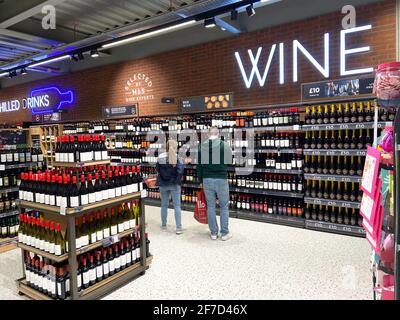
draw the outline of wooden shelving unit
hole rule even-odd
[[[105,165],[110,164],[110,160],[104,160],[100,161],[82,162],[69,163],[67,162],[53,162],[53,166],[56,167],[62,167],[77,168],[93,166],[101,165]]]
[[[144,206],[142,198],[142,191],[98,202],[89,205],[72,208],[64,208],[31,202],[18,200],[16,202],[20,209],[27,209],[36,210],[50,215],[55,219],[62,222],[67,228],[67,239],[69,251],[66,255],[57,256],[20,243],[18,245],[22,252],[22,262],[24,266],[25,252],[31,252],[50,260],[55,263],[59,263],[68,261],[68,268],[70,275],[70,300],[80,300],[97,299],[109,293],[137,277],[145,273],[152,261],[152,257],[143,258],[137,263],[83,291],[78,292],[77,285],[77,272],[78,266],[77,257],[80,255],[95,249],[105,247],[120,240],[136,231],[136,229],[130,229],[111,237],[78,249],[76,247],[76,241],[75,218],[85,213],[99,210],[103,208],[115,206],[122,203],[137,199],[140,199],[140,214],[139,218],[140,232],[140,257],[146,257],[147,248],[145,232],[146,224]],[[23,276],[18,282],[19,286],[19,293],[36,300],[52,300],[33,288],[29,287],[25,279],[25,270]],[[75,166],[88,166],[100,164],[108,164],[110,161],[102,161],[79,164],[75,164]],[[68,167],[74,167],[73,164],[52,163],[53,166]]]

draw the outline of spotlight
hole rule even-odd
[[[76,54],[72,54],[71,57],[72,60],[76,62],[80,60],[74,55]]]
[[[231,11],[231,20],[236,21],[238,18],[238,11],[235,9]]]
[[[253,6],[253,4],[249,5],[247,8],[246,6],[246,11],[249,17],[251,17],[255,15],[256,14],[255,10]]]
[[[9,78],[12,78],[17,76],[17,72],[14,70],[15,71],[10,71],[9,74]]]
[[[91,50],[90,54],[92,58],[98,58],[99,57],[99,53],[97,49],[95,50]]]
[[[204,24],[205,27],[208,28],[212,28],[216,26],[215,18],[213,17],[214,18],[209,18],[205,19]]]
[[[84,56],[82,52],[79,52],[78,55],[79,60],[84,60]]]
[[[22,74],[20,75],[26,75],[27,73],[26,69],[24,68],[22,68],[20,73]]]

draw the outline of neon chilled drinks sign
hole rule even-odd
[[[47,114],[60,111],[66,107],[70,106],[75,102],[75,98],[74,94],[72,90],[63,90],[59,88],[54,86],[42,88],[36,89],[31,91],[29,97],[19,100],[17,99],[5,101],[0,101],[0,113],[13,112],[18,111],[22,109],[30,109],[33,114]]]

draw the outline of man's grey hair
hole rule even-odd
[[[210,127],[209,132],[209,136],[216,136],[218,137],[220,133],[218,128],[214,126],[212,127]]]

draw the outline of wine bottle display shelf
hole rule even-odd
[[[289,154],[294,153],[301,154],[303,151],[303,149],[254,149],[254,152],[251,153],[274,153]],[[245,152],[249,153],[251,152],[247,151]]]
[[[86,212],[111,206],[126,202],[133,199],[141,198],[141,192],[138,192],[107,200],[100,201],[93,204],[86,205],[73,208],[65,208],[65,215],[78,215],[82,214]],[[60,212],[60,207],[36,203],[25,201],[20,200],[16,200],[17,205],[23,208],[29,209],[52,214],[56,214],[58,216],[64,216]]]
[[[366,156],[366,151],[364,150],[320,150],[310,149],[306,149],[303,151],[304,155],[323,156]]]
[[[347,225],[338,224],[324,221],[305,220],[305,225],[306,229],[336,233],[347,235],[357,236],[361,237],[365,237],[366,234],[365,231],[362,227]]]
[[[315,180],[320,181],[318,180],[326,181],[345,182],[353,182],[357,183],[361,182],[362,178],[363,177],[355,176],[349,176],[333,175],[313,174],[304,174],[304,178],[307,180]]]
[[[13,211],[9,211],[1,213],[0,214],[0,218],[6,218],[4,217],[14,216],[19,214],[19,210],[11,210]]]
[[[346,123],[340,124],[308,125],[303,125],[302,128],[303,131],[318,131],[343,130],[350,129],[348,130],[357,129],[373,129],[374,127],[374,122],[365,122],[363,123]],[[392,125],[392,122],[378,122],[378,128],[385,128],[383,127],[388,126]]]
[[[77,167],[77,168],[84,167],[100,165],[105,165],[110,164],[110,160],[104,160],[100,161],[82,162],[69,163],[71,162],[55,162],[53,163],[53,167],[66,167],[70,168]]]
[[[284,216],[268,214],[257,213],[242,211],[236,211],[233,213],[233,217],[249,220],[263,222],[290,226],[295,227],[304,228],[305,224],[303,218],[287,216]]]
[[[83,300],[90,300],[97,299],[119,288],[137,277],[142,274],[151,266],[153,257],[151,256],[146,259],[144,266],[141,262],[136,263],[129,267],[88,288],[81,291],[78,299]],[[18,280],[19,284],[19,293],[25,295],[30,298],[34,300],[54,300],[49,297],[34,289],[29,286],[28,285],[25,278],[23,278]],[[71,300],[70,296],[67,300]]]
[[[11,187],[9,188],[0,188],[0,194],[3,193],[9,193],[18,192],[19,190],[19,188],[17,187]]]
[[[305,194],[301,193],[297,193],[280,191],[272,191],[256,189],[248,188],[242,188],[234,187],[230,186],[230,191],[233,192],[248,194],[254,194],[270,196],[286,197],[293,198],[303,198]],[[186,183],[182,183],[182,187],[198,189],[200,189],[200,185],[198,184]]]
[[[94,243],[84,247],[76,250],[76,255],[78,256],[92,250],[103,247],[107,247],[112,244],[117,242],[133,233],[137,229],[130,229],[118,234]],[[21,243],[18,243],[18,247],[26,251],[34,253],[57,263],[59,263],[68,260],[69,255],[68,253],[58,256],[49,253]]]
[[[5,164],[0,165],[0,171],[15,169],[25,168],[34,167],[38,165],[40,163],[36,162],[27,162],[29,163],[24,163],[8,165],[3,165]]]
[[[332,200],[315,198],[305,197],[304,202],[309,204],[322,205],[326,205],[335,207],[350,208],[354,208],[359,209],[361,204],[357,202],[345,201]]]

